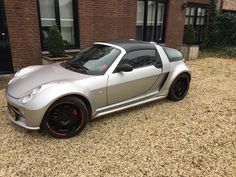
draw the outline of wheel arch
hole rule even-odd
[[[92,106],[89,100],[85,96],[78,94],[73,93],[69,93],[64,95],[60,97],[59,97],[52,102],[49,104],[51,105],[49,105],[47,110],[57,101],[63,98],[68,97],[75,97],[80,99],[85,103],[87,110],[88,108],[89,117],[89,121],[92,117]]]
[[[32,119],[32,125],[36,126],[40,126],[41,122],[42,122],[44,117],[50,106],[60,99],[64,97],[73,96],[75,96],[83,101],[88,109],[89,114],[89,118],[92,118],[93,113],[94,109],[94,101],[92,97],[90,96],[90,92],[88,92],[86,88],[79,87],[75,84],[66,82],[60,83],[62,84],[52,86],[46,90],[45,90],[34,96],[34,97],[29,104],[25,106],[28,111],[30,109],[28,117],[32,116],[32,110],[34,113],[34,117],[37,117],[34,119]]]
[[[176,65],[173,70],[173,71],[170,72],[167,79],[165,83],[161,89],[161,91],[166,91],[168,93],[169,90],[174,80],[181,74],[187,74],[189,77],[191,82],[191,72],[187,66],[183,63],[183,64]]]
[[[67,95],[63,97],[73,96],[76,97],[80,99],[85,103],[87,110],[88,108],[89,117],[89,121],[92,117],[92,107],[90,101],[85,97],[79,94],[69,94],[71,95]]]
[[[183,74],[187,74],[191,82],[191,73],[189,72],[185,72],[187,71],[181,73],[178,75]],[[177,74],[176,78],[178,76]]]

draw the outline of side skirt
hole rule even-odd
[[[146,94],[148,95],[141,96],[124,101],[117,103],[104,107],[97,109],[95,114],[94,114],[92,119],[108,114],[118,111],[122,110],[136,106],[147,103],[153,101],[161,99],[166,98],[168,94],[168,92],[163,92],[161,93],[157,92],[153,92],[155,93]]]

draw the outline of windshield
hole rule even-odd
[[[76,72],[81,72],[86,74],[95,75],[103,75],[119,55],[120,54],[120,50],[110,46],[96,44],[84,50],[73,58],[72,60],[65,62],[62,63],[61,66],[67,69],[69,69]]]

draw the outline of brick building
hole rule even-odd
[[[56,23],[61,31],[65,46],[67,52],[77,51],[86,47],[96,41],[100,41],[120,39],[135,39],[151,41],[155,41],[159,43],[165,43],[169,46],[174,47],[179,44],[182,44],[184,28],[186,24],[194,24],[196,35],[195,37],[196,43],[201,43],[204,37],[204,31],[206,22],[207,10],[209,4],[209,0],[96,0],[23,0],[0,0],[0,74],[9,73],[29,65],[41,64],[41,57],[42,53],[47,52],[47,33],[50,26]]]

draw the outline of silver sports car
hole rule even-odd
[[[95,43],[90,47],[84,50],[72,59],[72,60],[55,64],[31,66],[18,71],[10,81],[5,94],[8,105],[9,118],[15,123],[27,129],[34,130],[43,129],[53,136],[59,138],[65,138],[74,136],[83,130],[88,121],[97,117],[114,112],[163,98],[167,98],[174,101],[178,101],[184,98],[188,91],[191,78],[191,74],[180,52],[174,49],[160,46],[153,42],[147,42],[131,40],[125,41],[114,41],[105,43],[99,42]]]

